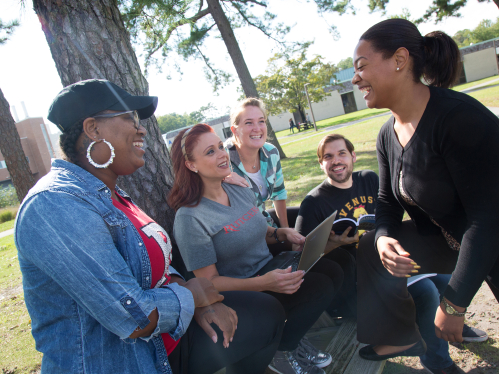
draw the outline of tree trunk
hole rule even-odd
[[[113,82],[134,95],[148,95],[148,84],[142,73],[119,11],[116,0],[33,0],[33,4],[40,21],[63,85],[63,87],[78,81],[93,78],[102,78]],[[145,166],[128,176],[119,177],[118,183],[146,213],[166,229],[172,239],[174,212],[166,203],[166,198],[173,183],[173,176],[170,157],[160,133],[155,116],[141,123],[147,128],[147,135],[145,139]]]
[[[18,198],[21,203],[29,190],[36,183],[30,169],[29,164],[23,150],[18,132],[13,118],[10,111],[10,106],[0,88],[0,150],[3,156]]]
[[[220,5],[219,0],[207,0],[209,10],[212,16],[215,21],[226,46],[229,54],[235,67],[243,89],[246,97],[259,97],[258,91],[245,62],[244,58],[238,44],[229,21]],[[275,146],[278,149],[281,159],[287,158],[278,141],[269,120],[267,120],[267,133],[269,142]]]

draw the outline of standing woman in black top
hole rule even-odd
[[[423,37],[411,22],[400,19],[391,19],[376,24],[362,35],[354,53],[355,74],[352,81],[362,92],[369,108],[390,108],[392,116],[381,129],[377,141],[380,183],[376,214],[376,230],[365,236],[358,248],[358,340],[370,344],[359,352],[365,359],[378,360],[399,356],[421,356],[426,348],[415,322],[415,308],[406,286],[407,278],[417,273],[453,273],[435,317],[436,335],[448,341],[461,341],[465,310],[485,279],[494,291],[499,283],[499,232],[497,215],[499,211],[499,120],[483,105],[469,96],[447,89],[457,80],[460,55],[456,43],[443,32],[432,32]],[[404,210],[408,212],[412,220],[402,221]]]

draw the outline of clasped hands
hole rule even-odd
[[[232,309],[221,303],[224,298],[215,288],[212,282],[205,278],[194,278],[182,285],[191,291],[194,299],[195,307],[194,318],[199,325],[216,344],[218,339],[217,334],[210,324],[215,323],[223,333],[224,338],[223,347],[228,348],[237,328],[238,318],[236,312]]]
[[[406,278],[418,273],[419,266],[410,258],[410,254],[406,252],[397,240],[391,237],[381,236],[376,243],[379,255],[382,263],[389,273],[396,277],[402,277]],[[436,312],[435,321],[435,332],[437,337],[450,342],[463,342],[462,333],[464,322],[464,317],[449,315],[445,310],[443,304],[440,304]],[[457,306],[448,301],[447,302],[451,305],[459,312],[463,312],[465,308]]]

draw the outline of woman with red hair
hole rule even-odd
[[[268,244],[284,241],[299,245],[304,243],[304,238],[292,228],[275,228],[267,225],[266,219],[258,210],[254,193],[247,187],[223,183],[224,178],[230,174],[230,160],[222,142],[209,125],[199,124],[179,134],[172,145],[171,153],[176,177],[168,203],[177,211],[174,224],[174,235],[187,269],[194,272],[195,276],[210,279],[219,291],[263,291],[278,299],[284,308],[287,320],[278,350],[270,366],[274,371],[288,373],[323,373],[322,368],[331,363],[331,356],[315,348],[302,337],[329,305],[342,283],[343,274],[339,265],[326,259],[321,260],[305,275],[303,271],[291,272],[291,268],[284,270],[278,269],[259,276],[253,276],[273,258],[268,249]],[[261,313],[255,320],[255,329],[266,316]]]

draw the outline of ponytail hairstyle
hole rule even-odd
[[[200,176],[186,167],[185,161],[194,161],[192,152],[197,143],[200,136],[205,133],[214,132],[213,128],[206,124],[198,124],[193,127],[180,132],[176,137],[172,145],[170,153],[172,160],[175,177],[173,186],[167,200],[168,204],[176,211],[183,206],[198,206],[204,193],[204,186]]]
[[[428,85],[437,87],[448,88],[452,86],[456,81],[460,73],[459,68],[460,54],[459,49],[455,41],[449,36],[443,32],[439,31],[435,31],[427,34],[423,37],[415,25],[409,21],[402,19],[388,19],[377,24],[368,29],[359,39],[368,41],[376,52],[382,53],[384,59],[392,57],[396,50],[402,47],[407,49],[412,60],[412,69],[415,82],[420,82],[422,77]]]

